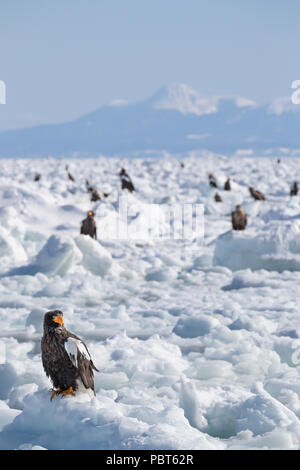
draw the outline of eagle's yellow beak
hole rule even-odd
[[[63,319],[62,315],[58,315],[54,317],[53,316],[53,321],[60,324],[62,327],[63,323]]]

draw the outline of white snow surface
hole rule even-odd
[[[180,166],[177,157],[135,159],[101,158],[90,160],[0,160],[0,411],[0,449],[300,449],[300,330],[299,326],[300,238],[300,196],[290,198],[289,191],[291,183],[300,179],[300,159],[284,157],[279,164],[272,158],[231,158],[210,154],[199,157],[191,154],[183,158],[184,168]],[[52,309],[63,310],[65,326],[84,341],[99,372],[95,372],[95,396],[83,393],[50,401],[51,385],[42,368],[40,346],[44,313]],[[138,240],[115,239],[105,236],[116,220],[120,190],[119,169],[125,167],[138,190],[127,198],[131,211],[130,227],[142,228],[146,217],[146,204],[204,203],[204,240],[143,239],[142,231]],[[244,232],[232,232],[230,215],[236,204],[242,204],[248,215],[248,226]],[[90,208],[96,212],[98,240],[79,234],[80,224]],[[86,177],[101,192],[111,193],[107,199],[92,204],[85,188]],[[209,172],[215,175],[223,203],[214,203],[214,190],[207,185]],[[247,190],[250,184],[264,193],[267,201],[254,201]],[[64,167],[67,162],[76,182],[68,181]],[[222,189],[227,177],[231,177],[232,191],[228,192]],[[39,182],[32,181],[36,172],[43,174]]]

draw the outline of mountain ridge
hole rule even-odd
[[[279,98],[270,104],[260,105],[244,97],[223,95],[205,96],[185,84],[172,84],[158,89],[151,97],[137,103],[129,103],[122,100],[117,100],[66,123],[58,124],[45,124],[29,128],[5,131],[0,132],[0,157],[4,157],[87,156],[96,156],[100,154],[109,156],[150,151],[165,151],[175,153],[182,153],[194,150],[207,150],[230,155],[239,150],[252,149],[254,153],[269,153],[271,148],[275,152],[281,148],[300,149],[300,106],[293,105],[288,98]]]

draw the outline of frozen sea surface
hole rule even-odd
[[[285,157],[279,165],[274,158],[227,158],[208,154],[203,158],[186,157],[182,168],[176,158],[119,160],[102,158],[91,160],[0,160],[0,398],[0,449],[300,449],[300,329],[299,325],[300,281],[300,197],[291,198],[288,193],[292,182],[300,179],[300,160]],[[43,314],[54,307],[63,310],[67,328],[84,339],[99,371],[95,376],[96,398],[81,393],[74,397],[50,400],[51,385],[42,368],[40,350]],[[148,203],[159,204],[157,215],[164,204],[204,204],[204,239],[184,240],[145,240],[141,231],[139,240],[118,240],[106,235],[116,221],[120,192],[119,169],[126,167],[138,191],[127,196],[131,229],[143,229]],[[79,234],[80,222],[91,208],[95,211],[98,230],[98,242]],[[246,232],[232,233],[230,215],[236,204],[242,204],[249,216]],[[86,177],[99,191],[111,194],[106,200],[91,203],[85,185]],[[207,185],[210,171],[216,176],[223,203],[214,202],[215,191]],[[266,194],[266,201],[254,201],[247,190],[250,185]],[[232,177],[232,192],[221,190],[228,176]],[[76,182],[68,181],[65,169],[66,162]],[[39,182],[32,181],[36,172],[43,174]]]

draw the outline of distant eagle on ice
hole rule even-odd
[[[88,179],[86,179],[85,182],[86,187],[87,191],[91,193],[92,192],[94,188],[91,186]]]
[[[209,179],[209,183],[211,187],[216,188],[217,188],[217,182],[214,176],[212,175],[214,174],[209,173],[208,177]]]
[[[227,178],[227,179],[224,185],[224,190],[229,191],[231,190],[230,179],[231,178]]]
[[[265,196],[259,191],[255,189],[252,187],[250,187],[249,190],[252,197],[256,200],[265,200]]]
[[[64,327],[63,320],[63,313],[59,310],[54,310],[46,313],[44,317],[44,333],[41,342],[42,360],[43,366],[47,376],[52,380],[54,388],[52,391],[51,401],[54,396],[59,395],[63,396],[74,395],[77,390],[92,390],[95,395],[94,388],[94,370],[98,371],[93,362],[86,346],[80,338],[70,332]]]
[[[294,182],[291,188],[290,192],[290,196],[296,196],[298,193],[298,186],[297,182]]]
[[[122,190],[127,189],[130,193],[136,190],[135,189],[135,188],[130,177],[124,168],[122,168],[119,173],[119,174],[121,181],[121,188]]]
[[[216,202],[222,202],[222,199],[218,192],[217,193],[216,191],[215,196],[214,198]]]
[[[97,239],[97,230],[96,223],[94,217],[95,215],[93,211],[88,211],[87,217],[82,221],[80,231],[81,234],[88,235],[92,238]]]
[[[232,226],[233,230],[237,230],[239,231],[244,230],[247,224],[247,215],[244,211],[241,205],[237,205],[235,211],[232,212]]]
[[[65,169],[67,172],[68,177],[70,181],[74,182],[75,180],[75,179],[71,173],[69,171],[69,166],[67,165],[65,165]]]
[[[96,189],[92,189],[91,194],[91,201],[93,202],[97,202],[95,201],[101,200],[101,198],[97,190]]]

